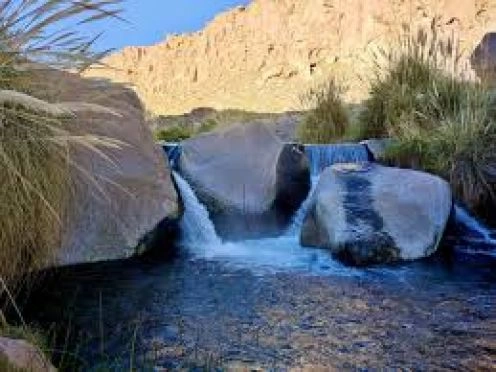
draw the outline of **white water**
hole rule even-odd
[[[223,242],[216,233],[215,228],[204,205],[201,204],[189,184],[178,173],[172,172],[182,197],[184,206],[184,212],[181,222],[182,239],[180,244],[196,258],[220,261],[226,264],[242,268],[247,268],[256,273],[270,271],[293,270],[323,274],[356,275],[362,275],[358,270],[346,267],[334,260],[327,250],[310,249],[302,247],[299,243],[299,229],[295,229],[291,234],[288,233],[280,237],[249,240],[237,242]],[[302,216],[299,226],[303,220]]]
[[[469,232],[474,233],[480,237],[477,239],[471,239],[472,241],[487,244],[496,246],[496,241],[491,235],[491,230],[485,226],[480,222],[470,215],[467,211],[456,204],[455,209],[456,222],[460,224],[466,228]]]
[[[216,233],[214,225],[210,219],[209,214],[205,206],[200,203],[191,187],[177,172],[173,172],[173,176],[179,189],[185,208],[181,223],[182,241],[185,245],[189,245],[193,244],[198,245],[219,245],[223,243]]]
[[[303,202],[293,217],[291,224],[286,233],[286,235],[291,236],[298,236],[301,230],[303,223],[308,211],[311,206],[315,190],[318,183],[319,177],[312,175],[311,178],[311,187],[307,197]]]
[[[305,145],[305,152],[309,159],[311,167],[311,175],[317,177],[326,168],[337,163],[356,163],[367,162],[369,159],[368,151],[364,145],[351,143],[349,144],[319,145]]]

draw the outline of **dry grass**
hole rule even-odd
[[[328,82],[307,92],[301,99],[303,106],[311,109],[308,112],[304,117],[302,122],[298,128],[298,138],[305,143],[329,143],[337,141],[343,138],[347,130],[350,125],[349,114],[345,105],[342,99],[343,90],[338,83],[334,79],[330,79]]]
[[[77,110],[104,111],[108,109],[82,103],[53,104],[31,96],[39,82],[33,72],[34,62],[53,67],[80,69],[100,58],[102,54],[93,52],[91,47],[96,38],[83,38],[75,26],[97,21],[103,18],[118,16],[119,10],[115,7],[121,0],[96,1],[43,0],[5,0],[0,5],[0,168],[2,175],[0,182],[0,275],[11,287],[27,274],[45,266],[55,258],[61,239],[62,225],[68,206],[72,180],[71,169],[78,168],[71,158],[71,145],[83,146],[103,155],[100,146],[119,146],[115,140],[89,135],[71,135],[69,127]]]
[[[430,32],[421,31],[404,36],[397,53],[381,54],[386,57],[386,63],[378,64],[377,78],[372,85],[370,98],[365,104],[359,120],[370,137],[392,137],[397,140],[396,145],[390,149],[388,156],[393,164],[421,169],[440,175],[449,181],[456,197],[476,212],[484,213],[488,205],[495,204],[496,158],[496,117],[494,113],[494,101],[490,90],[483,84],[472,79],[461,61],[461,52],[454,37],[443,39],[437,33],[437,19],[433,19]]]

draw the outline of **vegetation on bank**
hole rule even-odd
[[[110,17],[118,17],[119,10],[115,7],[122,0],[90,1],[52,0],[5,0],[0,7],[0,134],[0,259],[0,336],[23,339],[47,351],[43,336],[28,327],[14,301],[17,288],[39,269],[53,261],[61,244],[63,223],[70,204],[72,187],[76,176],[92,177],[71,157],[75,145],[101,154],[101,147],[118,145],[117,141],[99,136],[82,133],[76,135],[70,130],[76,120],[70,104],[64,105],[57,102],[56,90],[45,89],[43,77],[39,75],[38,67],[80,70],[99,60],[103,54],[93,52],[91,47],[96,39],[78,34],[78,26]],[[11,369],[8,361],[0,358],[0,369]],[[7,314],[14,314],[14,319],[6,319]],[[20,326],[12,326],[6,321],[12,321]],[[102,109],[93,104],[93,110]]]
[[[0,167],[2,174],[0,181],[0,272],[0,278],[10,285],[14,285],[18,280],[44,266],[53,259],[60,244],[62,221],[67,210],[73,174],[72,170],[77,167],[71,156],[72,145],[78,145],[93,149],[105,144],[104,139],[93,136],[72,135],[70,129],[74,116],[70,109],[60,104],[49,103],[48,100],[57,99],[44,92],[42,97],[34,97],[44,81],[37,73],[38,64],[53,68],[82,69],[100,58],[101,54],[92,52],[91,48],[94,38],[85,38],[75,31],[67,32],[67,25],[73,25],[70,30],[77,30],[77,25],[87,23],[118,14],[115,6],[121,0],[113,0],[102,2],[78,2],[66,0],[4,1],[0,9],[1,26],[0,36]]]
[[[270,121],[278,116],[277,114],[250,112],[242,110],[232,109],[222,110],[218,111],[210,108],[199,108],[188,114],[173,116],[159,116],[149,120],[149,124],[154,130],[154,136],[157,141],[174,142],[178,142],[201,134],[206,133],[218,128],[222,128],[237,123],[243,123],[257,120]]]
[[[304,116],[302,124],[298,128],[298,138],[305,143],[331,143],[337,140],[340,140],[345,137],[346,130],[350,127],[350,122],[348,109],[342,99],[342,88],[334,79],[330,79],[327,83],[309,91],[301,97],[302,105],[313,108]]]
[[[332,82],[316,93],[311,92],[316,99],[314,108],[307,114],[299,129],[300,138],[306,142],[328,143],[350,140],[387,137],[396,140],[387,153],[387,161],[394,165],[424,170],[438,175],[449,181],[456,197],[467,205],[471,210],[483,215],[496,201],[496,94],[482,81],[467,77],[468,71],[458,64],[461,59],[460,49],[453,38],[443,38],[438,35],[437,19],[433,19],[430,32],[420,31],[414,35],[408,32],[390,52],[381,51],[378,58],[383,58],[377,65],[376,76],[371,85],[369,98],[363,103],[358,115],[352,116],[341,98],[341,90]]]

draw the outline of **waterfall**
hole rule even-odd
[[[179,159],[181,155],[181,145],[177,143],[162,143],[162,145],[161,146],[166,155],[170,165],[172,169],[176,169],[177,168]]]
[[[314,145],[305,145],[305,151],[309,159],[312,176],[317,176],[327,167],[337,163],[349,163],[366,162],[370,160],[366,146],[359,144],[351,144]]]
[[[491,235],[491,230],[473,217],[464,209],[456,204],[455,209],[456,223],[462,225],[464,229],[466,229],[469,234],[474,234],[479,238],[475,239],[468,239],[476,242],[496,246],[496,240]]]
[[[305,151],[309,159],[311,174],[311,188],[307,197],[301,205],[293,217],[292,222],[286,233],[287,236],[291,235],[298,236],[306,216],[311,204],[314,192],[318,183],[320,173],[327,167],[337,163],[350,163],[365,162],[369,161],[369,155],[365,146],[360,144],[335,144],[333,145],[305,145]]]
[[[324,250],[305,249],[298,243],[299,230],[304,217],[304,212],[300,212],[300,217],[295,217],[293,224],[293,231],[279,237],[271,238],[248,240],[237,242],[223,242],[217,235],[213,224],[205,207],[199,201],[190,185],[176,172],[172,173],[183,200],[184,208],[184,213],[180,223],[182,235],[182,244],[195,258],[219,261],[236,267],[243,268],[249,267],[252,272],[257,273],[276,272],[282,270],[294,270],[324,274],[337,274],[349,276],[362,275],[357,270],[346,267],[336,261]],[[314,177],[313,185],[317,183],[317,177]],[[309,205],[310,194],[306,204]],[[304,208],[303,204],[300,211]]]
[[[304,220],[311,205],[312,200],[314,192],[318,183],[319,176],[311,175],[311,188],[306,199],[303,202],[300,207],[294,215],[290,226],[286,232],[286,236],[299,236]]]
[[[213,223],[210,219],[209,214],[204,205],[200,203],[191,187],[178,173],[174,171],[173,176],[179,189],[184,205],[184,213],[180,223],[181,223],[182,238],[184,245],[221,245],[222,243],[215,230]]]

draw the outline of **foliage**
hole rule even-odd
[[[158,127],[154,133],[156,140],[168,142],[178,142],[210,131],[237,123],[249,122],[255,120],[264,120],[272,118],[275,114],[268,114],[248,112],[241,110],[237,110],[233,109],[218,111],[209,108],[204,115],[200,115],[194,111],[192,113],[178,116],[160,116],[151,120],[150,126]]]
[[[388,152],[387,157],[397,164],[422,169],[440,175],[449,181],[456,197],[473,210],[484,213],[488,202],[496,202],[496,149],[494,145],[496,138],[496,118],[491,111],[493,103],[489,93],[481,84],[456,81],[444,75],[444,81],[441,77],[432,90],[427,92],[428,98],[425,109],[403,120],[396,129],[396,137],[399,141]]]
[[[184,126],[172,126],[172,127],[161,129],[155,132],[155,139],[161,141],[170,142],[172,143],[181,141],[189,138],[193,135],[193,131],[189,128]]]
[[[71,168],[78,168],[71,158],[71,146],[78,145],[97,151],[99,146],[118,145],[115,141],[88,135],[72,135],[69,130],[74,116],[70,108],[40,100],[32,96],[39,83],[34,72],[40,63],[46,66],[80,69],[100,58],[102,54],[92,52],[91,46],[96,39],[82,37],[75,26],[93,22],[106,17],[118,16],[119,10],[114,7],[120,0],[97,1],[42,0],[5,0],[0,6],[0,140],[0,169],[2,173],[0,180],[0,277],[10,285],[26,275],[44,266],[54,259],[61,240],[61,225],[68,207],[72,178]]]
[[[330,79],[327,83],[311,90],[302,97],[302,103],[307,106],[311,107],[310,111],[306,114],[298,128],[298,136],[301,141],[307,143],[328,143],[333,142],[343,137],[350,124],[349,115],[341,97],[342,90],[334,79]]]
[[[442,42],[436,33],[435,20],[433,20],[430,40],[426,32],[420,31],[416,37],[408,36],[399,49],[399,54],[388,54],[388,63],[377,73],[377,77],[371,86],[370,97],[365,103],[359,121],[369,137],[391,137],[396,139],[395,144],[388,152],[389,161],[394,164],[421,169],[440,175],[449,181],[456,197],[475,211],[482,211],[488,201],[495,202],[496,152],[494,145],[496,138],[496,117],[494,113],[494,104],[490,90],[482,84],[466,78],[466,74],[458,64],[460,57],[456,43],[451,39]]]

